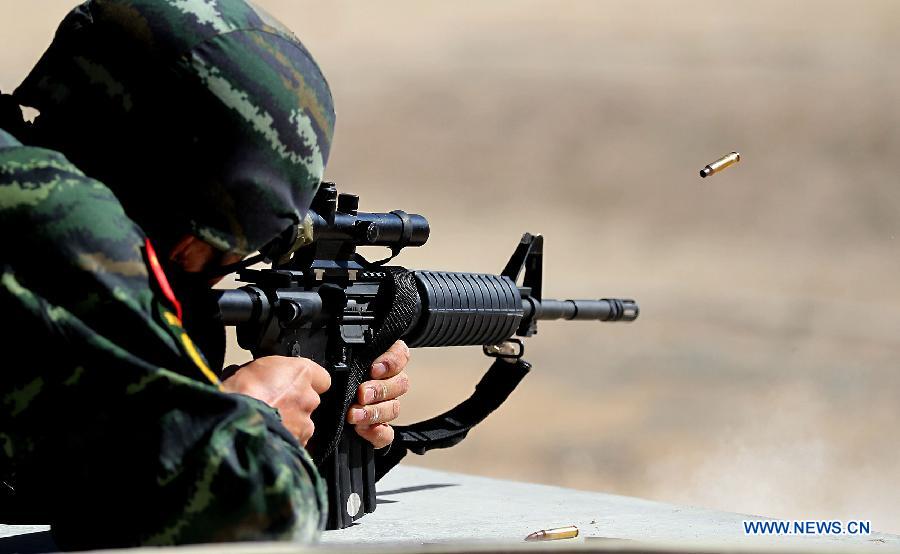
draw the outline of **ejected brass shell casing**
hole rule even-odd
[[[704,167],[700,172],[700,176],[703,178],[716,173],[740,161],[741,155],[737,152],[732,152],[726,155]]]
[[[543,541],[576,538],[580,532],[576,526],[569,526],[565,527],[539,531],[532,533],[526,537],[525,541]]]

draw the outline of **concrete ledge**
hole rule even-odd
[[[742,521],[756,517],[691,507],[673,505],[621,496],[443,472],[405,466],[390,473],[379,483],[377,509],[346,530],[325,532],[322,541],[325,545],[403,544],[502,542],[506,544],[522,543],[527,535],[537,530],[574,525],[580,529],[580,539],[593,549],[600,540],[619,540],[616,549],[626,547],[620,541],[655,542],[680,550],[687,545],[747,546],[754,549],[763,545],[783,547],[796,545],[803,549],[848,545],[855,549],[867,546],[900,550],[900,536],[876,533],[866,536],[814,536],[760,537],[744,535]],[[570,541],[552,541],[560,545]]]
[[[417,553],[442,554],[521,552],[536,554],[549,551],[647,553],[664,554],[702,553],[857,552],[861,550],[900,553],[900,536],[878,533],[865,536],[814,536],[756,537],[744,535],[742,521],[757,517],[661,503],[634,498],[465,475],[406,466],[397,468],[379,483],[378,508],[348,529],[325,532],[320,545],[304,545],[284,543],[251,543],[170,548],[131,549],[126,552],[179,553],[275,554],[309,552],[355,552],[413,554]],[[46,526],[0,526],[0,552],[46,552],[53,548]],[[526,544],[523,538],[534,531],[576,524],[581,535],[576,539]]]

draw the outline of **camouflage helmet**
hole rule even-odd
[[[330,89],[316,62],[295,35],[268,14],[244,0],[89,0],[69,12],[48,49],[14,95],[19,103],[36,108],[41,113],[34,125],[34,143],[61,151],[86,172],[104,182],[116,193],[129,215],[151,236],[164,243],[189,231],[224,251],[247,255],[302,219],[322,178],[333,135],[335,117]]]

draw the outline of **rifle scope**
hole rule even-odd
[[[361,246],[385,246],[390,247],[421,246],[427,242],[430,231],[428,222],[422,215],[410,214],[398,210],[388,213],[372,213],[362,212],[344,213],[338,212],[331,215],[331,223],[324,217],[313,211],[309,212],[313,222],[313,235],[316,240],[329,241],[348,241]]]
[[[421,246],[427,242],[430,231],[427,219],[420,215],[397,210],[386,213],[368,213],[359,211],[359,196],[352,194],[338,193],[334,183],[323,182],[318,190],[308,213],[312,220],[314,241],[326,243],[344,243],[356,246],[385,246],[395,249],[411,246]]]

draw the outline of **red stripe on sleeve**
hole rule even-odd
[[[179,321],[182,321],[182,307],[175,295],[162,268],[155,251],[149,239],[145,239],[145,248],[147,255],[149,265],[153,274],[156,279],[161,291],[166,298],[174,307]]]

